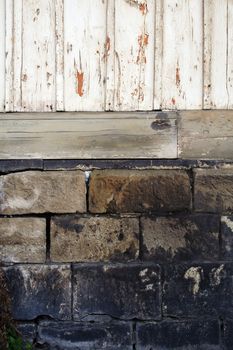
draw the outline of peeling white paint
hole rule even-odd
[[[211,286],[216,286],[220,285],[221,281],[222,274],[224,270],[224,264],[221,264],[218,268],[214,268],[211,270],[210,277],[210,282]]]
[[[223,216],[221,220],[222,222],[223,223],[227,225],[227,226],[232,232],[233,234],[233,221],[228,218],[230,217],[225,216],[224,217]]]
[[[200,289],[200,285],[202,277],[202,275],[203,271],[201,267],[190,267],[185,273],[184,278],[187,279],[191,279],[192,281],[192,292],[195,297],[198,293]]]

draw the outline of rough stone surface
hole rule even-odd
[[[233,320],[227,319],[224,323],[224,327],[223,332],[224,330],[223,342],[224,346],[224,350],[232,350],[233,348]]]
[[[189,215],[191,216],[173,217],[164,217],[142,218],[143,250],[143,259],[165,262],[174,261],[191,261],[206,260],[210,261],[214,259],[218,259],[219,253],[219,220],[217,217],[208,215]]]
[[[0,173],[4,173],[14,171],[14,172],[19,171],[30,169],[37,169],[35,170],[41,169],[42,171],[43,167],[43,160],[41,159],[20,159],[12,160],[14,159],[11,159],[7,160],[0,160]]]
[[[182,170],[108,170],[100,171],[96,170],[91,175],[89,191],[89,210],[94,213],[119,212],[138,212],[161,211],[175,211],[190,208],[191,195],[189,178],[186,172]]]
[[[100,265],[96,266],[86,265],[74,265],[74,302],[73,307],[75,319],[80,319],[90,315],[103,314],[118,318],[127,319],[137,318],[140,319],[159,319],[161,315],[161,308],[160,301],[161,297],[160,284],[160,269],[158,265],[148,264]]]
[[[208,350],[219,350],[222,348],[219,344],[219,325],[217,320],[205,321],[194,321],[185,320],[183,321],[167,321],[152,323],[139,323],[136,328],[137,340],[137,350]]]
[[[12,298],[12,309],[13,317],[18,320],[31,320],[39,316],[49,316],[58,319],[70,319],[71,315],[71,275],[69,265],[16,265],[14,266],[5,268],[9,291]]]
[[[0,218],[0,262],[33,262],[37,263],[41,262],[45,262],[46,256],[46,220],[41,218]]]
[[[58,262],[102,261],[115,260],[129,260],[136,259],[138,255],[139,245],[139,223],[137,218],[119,218],[97,217],[82,218],[75,216],[63,216],[61,217],[53,217],[51,224],[51,260]]]
[[[17,325],[17,329],[21,335],[25,343],[28,342],[33,343],[35,341],[36,337],[36,331],[37,333],[36,325],[33,323],[20,323],[18,324]]]
[[[44,172],[38,171],[25,171],[27,172],[14,173],[6,175],[0,176],[0,214],[16,214],[39,213],[51,212],[58,213],[66,213],[85,212],[86,208],[86,198],[85,175],[82,171],[48,171]]]
[[[122,322],[114,322],[105,324],[101,323],[89,323],[67,322],[57,323],[59,322],[43,322],[39,324],[38,331],[38,342],[41,344],[47,344],[51,350],[75,350],[79,349],[84,350],[98,349],[111,350],[132,350],[132,326],[130,323]]]
[[[233,260],[233,216],[225,216],[221,218],[221,258],[225,260]]]
[[[195,176],[194,185],[194,206],[197,211],[214,212],[228,212],[233,210],[233,167],[222,169],[198,169],[194,171]]]
[[[165,316],[173,316],[192,317],[205,316],[224,317],[233,315],[233,288],[232,284],[233,274],[233,265],[229,264],[202,264],[186,265],[181,265],[167,266],[164,277],[165,281],[163,288],[163,312]]]

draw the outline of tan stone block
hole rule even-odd
[[[85,174],[81,171],[47,171],[43,172],[39,171],[28,171],[24,172],[8,174],[0,177],[0,213],[5,214],[16,214],[39,213],[51,212],[54,213],[66,213],[85,212],[86,208],[86,197]]]
[[[233,167],[222,169],[199,169],[195,170],[194,191],[194,206],[197,211],[210,212],[231,212],[233,209]]]
[[[0,218],[0,261],[5,262],[28,262],[41,263],[45,262],[46,258],[46,220],[41,218]]]
[[[191,195],[190,182],[187,173],[181,170],[104,170],[100,171],[96,170],[91,175],[89,191],[89,210],[94,213],[119,212],[138,212],[161,211],[172,211],[190,209]]]
[[[116,218],[98,217],[80,218],[76,216],[64,216],[60,217],[53,217],[51,224],[51,260],[55,262],[90,261],[126,260],[131,260],[137,258],[139,247],[139,223],[137,218]]]

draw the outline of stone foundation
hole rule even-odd
[[[184,350],[233,349],[233,164],[219,161],[158,160],[118,161],[35,161],[0,161],[0,259],[7,277],[9,291],[12,298],[12,313],[24,337],[34,342],[36,349],[68,350],[87,349],[157,350],[177,349]]]

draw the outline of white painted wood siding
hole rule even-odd
[[[0,0],[0,111],[112,111],[211,109],[233,109],[233,0]]]

